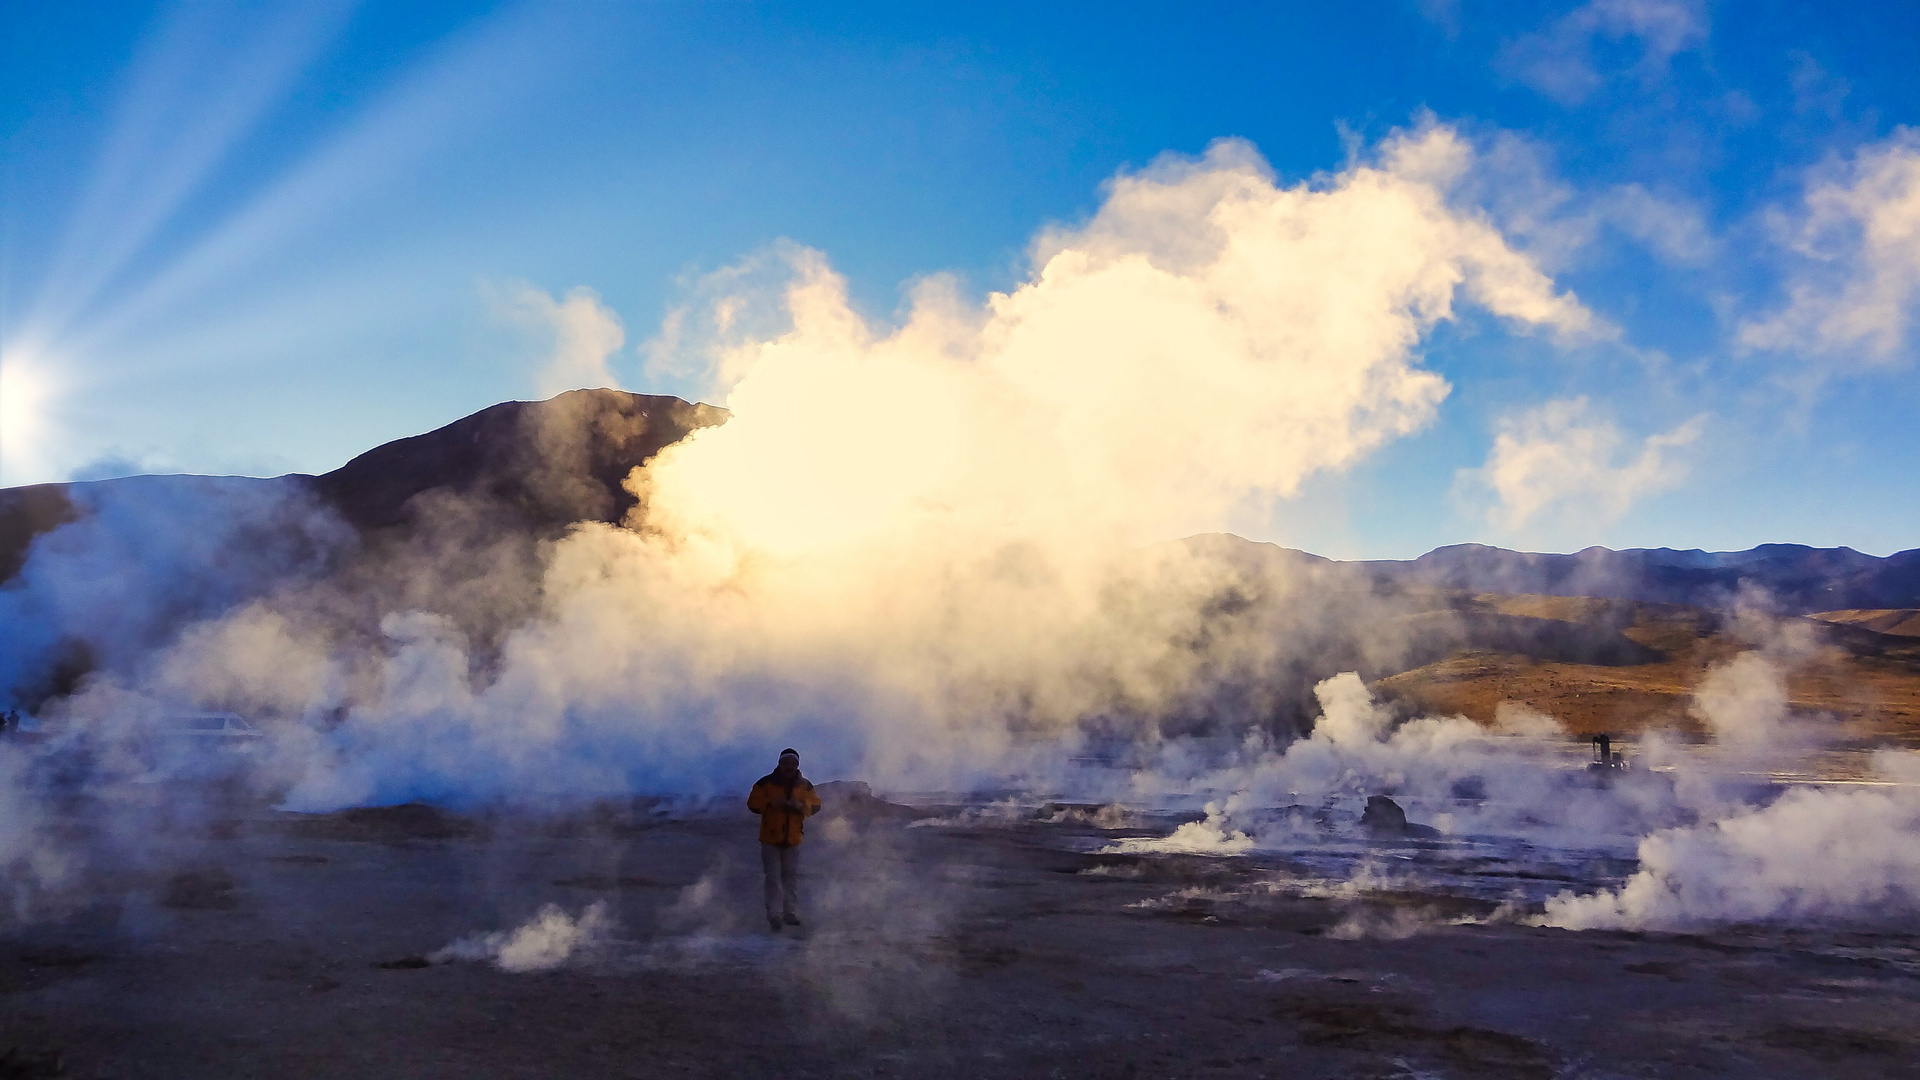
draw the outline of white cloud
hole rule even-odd
[[[538,288],[526,287],[515,293],[505,306],[509,315],[551,330],[554,336],[552,350],[535,380],[541,396],[550,396],[570,389],[617,387],[619,382],[609,367],[609,359],[624,343],[624,328],[618,316],[603,304],[595,290],[577,286],[560,301]]]
[[[1504,422],[1485,466],[1461,473],[1462,484],[1490,489],[1498,502],[1487,515],[1494,525],[1515,531],[1549,513],[1584,513],[1604,521],[1618,519],[1637,499],[1674,488],[1685,478],[1685,466],[1676,459],[1676,451],[1696,441],[1706,420],[1698,416],[1668,432],[1647,437],[1634,450],[1616,424],[1592,416],[1586,397],[1551,401]]]
[[[1455,201],[1483,208],[1506,237],[1549,272],[1576,264],[1607,232],[1615,233],[1669,263],[1700,265],[1713,257],[1718,245],[1698,204],[1673,191],[1657,192],[1637,183],[1587,190],[1578,189],[1561,176],[1552,147],[1534,138],[1514,131],[1497,131],[1475,139],[1470,167],[1454,186]]]
[[[1686,201],[1656,194],[1638,183],[1616,186],[1598,201],[1596,216],[1671,263],[1703,264],[1714,255],[1717,245],[1698,207]]]
[[[1799,213],[1775,217],[1784,240],[1801,258],[1789,279],[1787,304],[1773,315],[1741,325],[1737,340],[1746,347],[1773,350],[1797,350],[1882,363],[1893,361],[1907,344],[1916,307],[1920,307],[1920,131],[1902,128],[1886,140],[1863,149],[1850,161],[1827,168],[1825,176],[1810,183]]]
[[[1519,80],[1563,104],[1578,104],[1600,88],[1614,73],[1601,70],[1595,61],[1595,42],[1634,39],[1641,49],[1638,60],[1627,70],[1646,81],[1664,76],[1674,55],[1705,45],[1709,27],[1705,6],[1698,0],[1593,0],[1534,33],[1519,38],[1507,48],[1502,63]]]

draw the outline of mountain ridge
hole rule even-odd
[[[422,499],[447,494],[485,505],[495,526],[550,535],[580,521],[620,522],[637,501],[622,483],[631,470],[696,429],[726,422],[726,410],[673,397],[608,390],[574,390],[543,401],[503,402],[424,433],[380,444],[326,474],[224,479],[234,484],[298,485],[364,535],[404,530]],[[1461,592],[1579,596],[1678,604],[1721,610],[1754,603],[1783,613],[1920,608],[1920,548],[1878,557],[1847,549],[1774,542],[1730,553],[1665,547],[1618,549],[1593,546],[1568,554],[1527,552],[1474,543],[1442,546],[1409,560],[1336,560],[1226,534],[1208,534],[1189,543],[1217,537],[1282,553],[1287,560],[1335,568],[1377,588],[1434,588]],[[145,476],[0,489],[0,587],[22,570],[34,540],[80,518],[97,497],[129,483],[169,484],[171,476]],[[181,473],[178,483],[207,479]]]

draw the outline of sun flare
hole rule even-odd
[[[23,351],[10,351],[0,355],[0,478],[16,483],[26,464],[38,454],[46,432],[46,407],[52,396],[52,385],[43,368],[31,355]]]

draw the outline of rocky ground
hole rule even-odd
[[[732,805],[696,813],[640,804],[583,814],[458,817],[418,806],[303,817],[255,807],[148,817],[142,830],[114,834],[109,818],[76,807],[60,840],[87,855],[58,889],[25,896],[0,939],[0,1077],[742,1077],[1887,1077],[1920,1075],[1920,935],[1851,929],[1733,929],[1702,935],[1566,932],[1492,920],[1485,901],[1420,890],[1304,889],[1287,859],[1098,854],[1120,831],[1093,814],[1057,811],[930,825],[876,803],[815,821],[805,852],[805,928],[771,933],[760,916],[753,820]],[[570,921],[605,903],[558,966],[525,972],[441,953],[449,944],[524,925],[549,903]]]

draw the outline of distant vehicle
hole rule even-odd
[[[229,712],[208,712],[162,716],[158,725],[162,736],[169,740],[179,740],[211,750],[227,750],[249,752],[265,738],[253,725],[237,714]]]
[[[36,743],[35,757],[36,782],[53,789],[76,790],[95,784],[125,781],[147,783],[181,780],[204,781],[226,779],[248,770],[268,738],[246,718],[231,712],[173,712],[69,724],[23,737]]]
[[[232,712],[197,712],[193,713],[162,714],[149,730],[145,756],[152,768],[152,778],[205,778],[233,772],[265,742],[265,736],[246,719]]]

